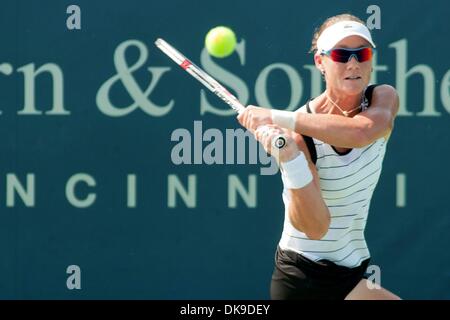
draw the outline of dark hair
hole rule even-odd
[[[355,16],[351,14],[345,13],[347,14],[342,14],[330,17],[319,27],[315,29],[312,41],[310,52],[315,53],[317,50],[317,41],[319,37],[325,29],[332,25],[341,21],[353,21],[365,24],[362,20]]]

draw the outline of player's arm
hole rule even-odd
[[[289,135],[286,130],[278,130],[276,125],[269,125],[270,128],[275,128],[273,132],[264,136],[258,129],[255,134],[257,138],[263,145],[267,152],[279,159],[283,177],[283,181],[290,194],[291,201],[288,210],[290,221],[295,228],[306,234],[308,238],[316,240],[321,238],[327,233],[330,222],[330,213],[322,197],[319,184],[319,178],[315,166],[312,162],[306,144],[300,135],[292,132]],[[271,142],[278,134],[286,135],[287,143],[286,147],[276,152],[277,154],[271,153],[272,144]]]
[[[366,146],[381,137],[388,137],[393,128],[394,120],[398,111],[399,105],[398,96],[395,89],[388,85],[382,85],[375,88],[373,94],[370,108],[351,118],[347,118],[339,115],[325,114],[311,114],[307,113],[272,110],[256,107],[248,107],[244,112],[239,115],[238,119],[243,126],[253,130],[261,125],[275,123],[283,127],[294,129],[298,133],[316,138],[334,146],[340,147],[353,148]]]
[[[305,135],[314,137],[327,143],[336,146],[349,148],[362,147],[367,145],[382,137],[388,137],[393,128],[394,122],[399,106],[398,96],[394,88],[388,85],[381,85],[374,89],[371,105],[367,110],[358,114],[352,118],[343,117],[338,115],[326,114],[321,114],[295,113],[295,131]]]
[[[295,228],[306,234],[308,238],[315,240],[321,239],[327,232],[330,224],[330,213],[322,197],[319,183],[319,179],[315,165],[312,163],[308,149],[303,139],[299,134],[295,134],[298,147],[305,154],[309,168],[313,176],[313,181],[305,187],[297,189],[288,189],[291,197],[290,207],[288,209],[290,221]]]

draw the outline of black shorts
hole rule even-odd
[[[284,250],[278,247],[275,256],[275,266],[271,283],[271,299],[276,300],[309,299],[332,300],[343,300],[358,283],[361,279],[365,278],[365,272],[369,263],[370,259],[364,260],[359,267],[351,268],[337,265],[329,260],[320,260],[315,262],[299,254],[292,251]]]

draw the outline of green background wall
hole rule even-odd
[[[258,164],[174,165],[171,160],[172,132],[180,127],[193,132],[194,121],[202,121],[203,130],[216,128],[222,131],[240,128],[233,115],[220,115],[202,110],[202,95],[214,108],[226,111],[228,107],[181,70],[153,45],[156,37],[163,37],[198,64],[206,68],[235,91],[245,104],[259,104],[267,96],[272,107],[284,109],[290,105],[299,107],[319,89],[310,68],[312,57],[308,52],[313,31],[327,17],[348,11],[366,20],[372,15],[365,10],[372,4],[381,8],[381,29],[372,31],[377,47],[376,82],[394,85],[399,91],[402,104],[389,145],[380,182],[372,202],[366,233],[373,264],[381,267],[381,284],[406,299],[450,299],[450,259],[449,167],[450,67],[446,53],[450,50],[448,17],[450,9],[448,2],[358,1],[137,1],[20,1],[4,0],[0,12],[0,254],[0,299],[268,299],[274,252],[282,229],[283,213],[280,176],[262,176]],[[209,29],[217,25],[228,25],[234,29],[240,43],[238,52],[227,58],[210,60],[204,51],[204,37]],[[196,187],[195,206],[190,208],[178,194],[174,208],[169,206],[169,178],[173,174],[186,188],[190,174]],[[255,204],[251,207],[238,195],[236,208],[229,208],[229,180],[237,177],[246,188],[250,180],[255,179]],[[83,199],[93,192],[96,200],[86,208],[74,207],[66,194],[67,181],[78,174],[86,174],[95,181],[95,187],[80,183],[75,188],[76,197]],[[120,46],[127,46],[124,58],[117,57],[117,63],[131,67],[141,58],[143,63],[131,73],[133,97],[118,76],[113,57]],[[68,30],[66,7],[75,3],[81,10],[81,30]],[[66,285],[70,264],[81,268],[81,290],[69,290]],[[130,174],[136,178],[136,206],[127,206],[127,178]],[[405,204],[398,206],[397,174],[406,175]],[[27,197],[11,191],[18,182],[29,193]],[[280,63],[301,86],[292,87]],[[53,71],[54,79],[48,70],[33,78],[33,73],[43,66]],[[107,91],[109,101],[99,93],[112,82]],[[153,81],[154,86],[149,94],[143,94]],[[264,82],[264,72],[274,67]]]

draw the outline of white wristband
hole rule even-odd
[[[278,110],[272,109],[271,112],[272,122],[277,125],[283,128],[286,128],[290,130],[295,131],[295,124],[296,120],[295,113],[290,111]]]
[[[299,152],[301,153],[294,159],[287,162],[282,162],[280,168],[281,166],[282,179],[285,187],[289,189],[297,189],[302,188],[310,183],[313,179],[311,171],[309,168],[308,163],[303,152]]]

